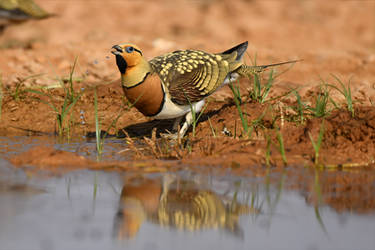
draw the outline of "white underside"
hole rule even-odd
[[[165,94],[165,100],[161,111],[156,115],[151,118],[158,119],[168,119],[179,118],[186,115],[185,123],[184,124],[180,131],[180,138],[182,138],[192,122],[192,115],[191,110],[193,109],[195,113],[199,113],[204,105],[205,101],[203,98],[201,101],[194,103],[190,106],[191,105],[178,105],[172,102],[168,95],[169,94]],[[225,79],[223,83],[217,90],[223,86],[232,82],[236,81],[240,74],[234,73],[230,73]],[[174,127],[178,124],[181,119],[178,119]]]
[[[224,81],[222,85],[223,86],[230,83],[233,83],[238,79],[239,75],[238,73],[232,73],[228,74]]]
[[[170,119],[180,117],[186,114],[191,111],[190,105],[177,105],[172,102],[171,99],[166,96],[165,97],[165,101],[162,108],[161,113],[160,111],[157,115],[153,116],[153,118],[158,119]]]
[[[171,119],[180,117],[190,112],[192,110],[191,109],[190,105],[178,105],[172,102],[170,98],[169,99],[167,93],[165,96],[165,101],[162,108],[161,112],[151,118],[158,119]],[[239,74],[235,73],[231,73],[226,77],[223,83],[218,89],[219,89],[223,86],[232,82],[236,81],[239,76]],[[203,106],[204,102],[204,99],[200,101],[192,104],[193,108],[194,108],[195,112],[199,112]]]

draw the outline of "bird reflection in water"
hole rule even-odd
[[[127,183],[123,186],[120,199],[118,212],[115,218],[114,227],[114,234],[116,238],[123,239],[127,239],[134,238],[137,234],[144,222],[157,224],[163,227],[187,231],[196,231],[206,229],[222,229],[238,237],[243,238],[243,232],[238,223],[240,215],[258,213],[259,211],[249,205],[241,204],[233,199],[218,194],[208,189],[201,189],[198,182],[190,180],[181,180],[168,175],[158,179],[140,179]]]

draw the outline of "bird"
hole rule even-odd
[[[0,0],[0,31],[4,29],[8,25],[12,24],[19,23],[32,19],[41,19],[46,18],[52,16],[52,14],[50,14],[46,11],[40,7],[32,0]]]
[[[111,53],[115,55],[116,63],[121,76],[121,83],[124,93],[127,98],[143,115],[156,119],[175,119],[173,127],[173,131],[177,130],[183,117],[185,117],[185,121],[179,131],[171,135],[172,138],[183,138],[191,124],[193,123],[194,115],[201,111],[205,103],[205,99],[223,86],[243,77],[249,78],[255,74],[260,73],[268,67],[297,62],[297,60],[273,64],[257,66],[250,66],[245,64],[242,59],[248,46],[248,40],[221,53],[210,53],[200,50],[178,50],[162,55],[155,57],[150,60],[145,59],[141,50],[138,46],[130,43],[123,43],[115,45],[111,48]]]

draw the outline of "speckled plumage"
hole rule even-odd
[[[203,51],[187,50],[182,51],[177,51],[153,58],[149,62],[153,70],[158,73],[163,83],[168,90],[173,102],[180,105],[187,105],[201,100],[205,97],[213,93],[217,88],[221,86],[229,73],[232,72],[242,65],[240,62],[236,60],[237,53],[235,52],[231,54],[211,54]]]
[[[121,74],[121,82],[125,94],[129,100],[137,100],[136,107],[142,113],[157,119],[166,119],[177,118],[174,127],[176,129],[182,117],[185,116],[185,122],[180,131],[179,136],[183,136],[192,122],[192,108],[198,113],[202,108],[206,97],[212,94],[222,86],[235,80],[239,77],[245,77],[250,78],[253,74],[261,72],[267,67],[279,65],[291,62],[260,66],[250,66],[246,65],[242,62],[242,58],[248,46],[248,42],[244,42],[232,48],[221,53],[214,54],[198,50],[179,50],[156,57],[148,61],[144,59],[143,54],[137,46],[129,44],[123,44],[112,46],[112,52],[116,57],[116,63]],[[147,105],[153,105],[153,108],[147,107]],[[157,110],[155,113],[148,111]]]

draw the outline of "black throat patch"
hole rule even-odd
[[[120,72],[123,74],[125,74],[127,66],[127,63],[124,58],[120,55],[116,55],[116,63]]]

